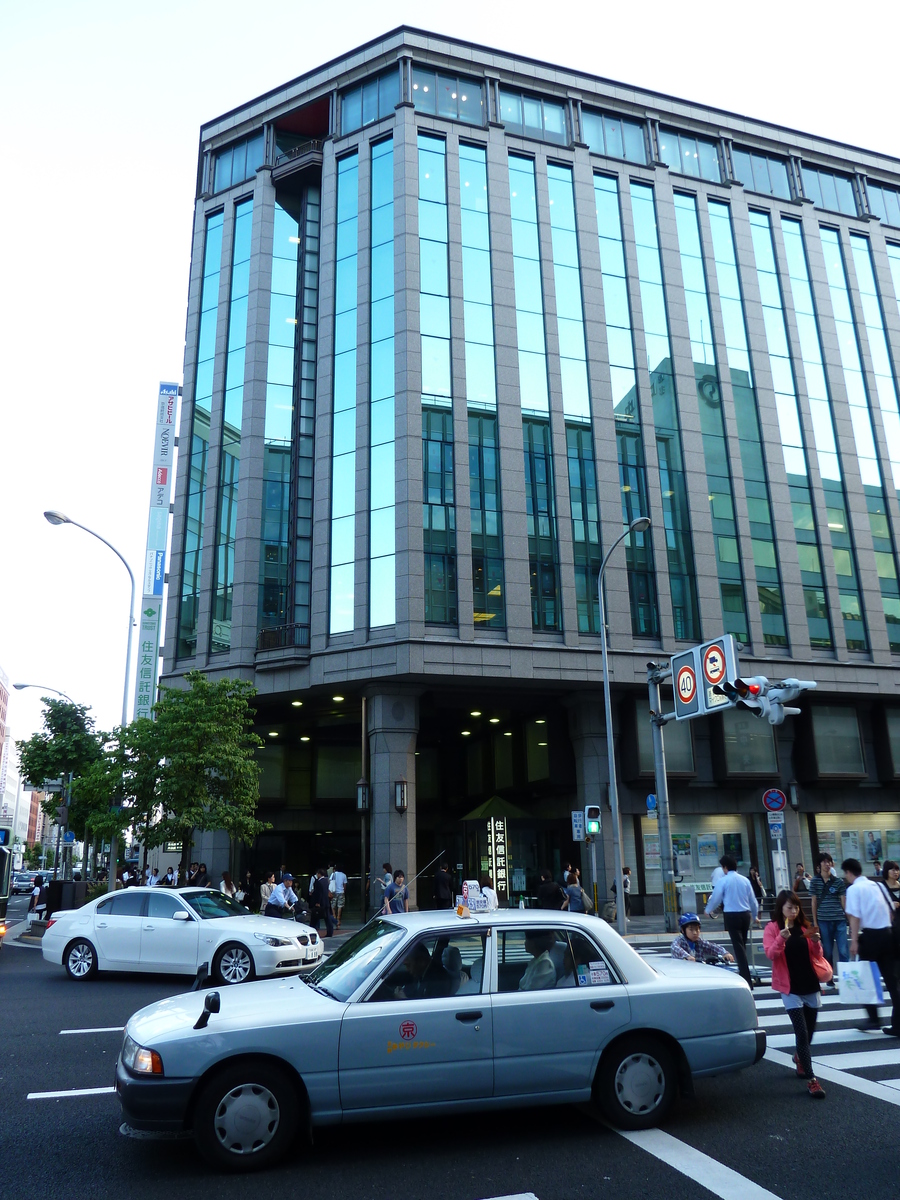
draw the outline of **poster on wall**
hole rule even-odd
[[[643,842],[644,864],[645,870],[657,870],[661,869],[661,860],[660,839],[658,834],[656,835],[644,835]]]
[[[718,834],[700,834],[697,839],[698,863],[700,867],[715,867],[718,863],[719,858],[718,841]]]
[[[692,858],[691,835],[672,835],[673,855],[675,862],[675,873],[683,875],[693,875],[693,863]]]
[[[864,844],[866,861],[870,863],[876,860],[881,860],[883,856],[882,849],[882,839],[880,831],[868,830],[864,832]]]
[[[886,857],[896,862],[900,861],[900,830],[885,830]]]
[[[723,856],[729,856],[734,858],[736,862],[740,863],[744,861],[743,858],[742,835],[739,833],[725,833],[722,835],[723,845]]]
[[[837,842],[836,833],[833,831],[818,831],[818,839],[819,851],[822,853],[827,853],[831,855],[833,861],[838,861]]]
[[[842,858],[859,858],[860,849],[859,842],[859,835],[857,831],[842,830],[841,833]]]

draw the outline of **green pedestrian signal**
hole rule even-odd
[[[600,806],[586,806],[584,811],[585,825],[585,832],[587,836],[598,836],[601,832],[601,811]]]

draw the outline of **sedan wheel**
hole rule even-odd
[[[674,1100],[676,1082],[676,1071],[672,1055],[662,1044],[648,1038],[633,1037],[623,1040],[603,1057],[598,1074],[596,1090],[596,1098],[605,1115],[613,1124],[630,1129],[647,1128],[659,1124]]]
[[[240,1171],[252,1170],[267,1166],[283,1155],[295,1139],[299,1123],[300,1109],[296,1090],[286,1073],[273,1064],[248,1062],[227,1068],[207,1083],[200,1094],[195,1110],[194,1131],[201,1152],[213,1166]]]
[[[86,980],[93,977],[97,972],[97,959],[96,952],[92,944],[83,938],[73,942],[67,947],[63,961],[67,972],[71,979],[79,981]]]
[[[216,982],[222,985],[239,984],[253,979],[255,974],[253,960],[249,951],[243,946],[237,943],[228,943],[217,952],[213,965],[213,974]]]

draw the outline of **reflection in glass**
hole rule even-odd
[[[522,409],[545,414],[549,412],[545,331],[541,269],[537,234],[538,228],[534,168],[533,160],[510,154],[509,168],[518,346],[520,400]]]
[[[223,151],[218,151],[215,157],[213,191],[217,192],[253,177],[258,169],[263,164],[265,156],[265,136],[262,130],[249,138],[237,143]]]
[[[354,576],[355,542],[354,532],[356,455],[355,451],[357,347],[356,342],[358,250],[358,153],[337,161],[336,287],[335,292],[335,348],[333,370],[333,430],[332,451],[329,634],[349,632],[354,628]]]
[[[733,147],[732,154],[735,176],[748,190],[769,194],[785,199],[791,198],[787,166],[785,160]]]
[[[568,143],[567,119],[564,105],[550,100],[505,89],[500,87],[500,119],[509,132],[564,145]]]
[[[523,424],[524,440],[526,501],[533,628],[539,630],[562,630],[559,588],[559,560],[550,429],[548,421],[525,420]]]
[[[506,626],[505,613],[503,547],[500,487],[500,466],[496,415],[469,413],[469,475],[473,566],[474,620],[477,626],[502,629]]]
[[[200,321],[191,432],[187,498],[177,652],[178,658],[196,654],[197,628],[202,560],[207,464],[209,449],[211,407],[224,215],[220,212],[208,218],[205,237]]]
[[[394,66],[380,75],[370,78],[353,88],[346,90],[341,96],[341,132],[345,134],[392,115],[396,106],[400,100],[400,87],[398,66]]]
[[[804,194],[817,207],[852,216],[857,216],[857,206],[851,177],[813,168],[804,165],[800,168]]]
[[[895,189],[867,180],[866,187],[871,212],[878,216],[882,222],[891,226],[900,227],[900,192]],[[899,249],[888,245],[888,251]]]
[[[393,421],[385,409],[379,409],[377,421],[372,419],[373,410],[388,401],[393,408],[394,392],[394,325],[393,316],[394,270],[393,207],[394,170],[393,140],[388,139],[371,147],[371,217],[372,239],[370,269],[371,300],[385,306],[376,316],[373,303],[370,321],[370,467],[369,627],[374,628],[393,624],[395,620],[395,438]]]
[[[750,211],[749,217],[773,383],[782,452],[790,493],[810,643],[814,648],[831,649],[834,644],[826,601],[817,532],[793,369],[789,351],[782,294],[775,258],[771,219],[767,213]]]
[[[644,125],[612,114],[584,110],[582,114],[582,128],[584,140],[588,145],[591,152],[643,164],[647,161]]]
[[[480,80],[468,77],[444,74],[414,63],[412,73],[412,100],[417,111],[477,125],[484,125],[484,105],[483,86]]]
[[[661,161],[667,164],[673,171],[721,183],[721,172],[716,143],[705,139],[664,127],[659,128],[659,148]]]
[[[425,578],[425,623],[456,625],[458,619],[457,602],[454,471],[452,412],[425,408],[422,413],[424,566]]]

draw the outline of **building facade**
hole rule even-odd
[[[538,871],[576,857],[569,812],[607,797],[596,578],[603,553],[639,514],[653,522],[616,552],[605,585],[625,853],[648,911],[660,903],[659,841],[645,804],[653,783],[645,664],[727,631],[740,641],[743,673],[816,680],[802,715],[775,730],[742,711],[666,727],[673,831],[685,880],[704,881],[725,849],[772,879],[761,793],[775,785],[789,793],[788,849],[795,862],[821,847],[900,854],[900,587],[900,419],[895,362],[900,352],[900,162],[874,153],[498,51],[401,28],[207,124],[201,132],[163,683],[195,668],[256,683],[262,769],[260,815],[274,827],[238,856],[258,871],[285,861],[296,871],[337,855],[352,875],[361,869],[356,780],[370,781],[369,866],[389,861],[411,877],[442,853],[461,876],[504,872],[509,897],[534,895]],[[605,893],[611,853],[605,836],[598,883]],[[427,871],[417,899],[431,898]]]

